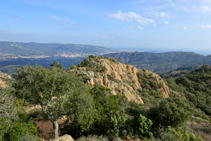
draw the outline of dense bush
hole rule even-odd
[[[107,70],[106,67],[101,64],[100,61],[102,58],[97,56],[91,55],[83,61],[77,66],[80,67],[85,67],[88,69],[86,70],[91,70],[95,72],[105,72]]]
[[[150,109],[149,114],[150,120],[151,118],[155,126],[159,126],[159,124],[160,124],[165,127],[169,126],[176,127],[177,127],[181,125],[185,122],[191,117],[193,109],[192,108],[189,104],[184,101],[181,97],[177,96],[175,97],[171,97],[161,101],[159,105],[154,107]]]
[[[19,123],[15,123],[13,126],[13,128],[8,131],[7,138],[5,139],[13,140],[14,140],[14,141],[19,139],[19,138],[25,134],[34,135],[37,131],[37,129],[33,123],[23,124]]]

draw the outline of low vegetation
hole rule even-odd
[[[75,74],[62,66],[59,62],[55,62],[47,69],[37,65],[34,67],[24,65],[21,69],[17,69],[13,75],[14,81],[10,87],[6,88],[1,88],[0,93],[0,140],[4,140],[23,141],[27,140],[38,141],[38,130],[33,122],[36,120],[50,120],[54,126],[54,136],[56,139],[59,135],[58,129],[63,134],[70,134],[74,139],[79,141],[94,140],[99,140],[103,141],[112,140],[120,141],[127,138],[146,140],[159,140],[164,141],[169,140],[176,141],[180,140],[189,141],[202,141],[208,139],[203,134],[196,131],[197,124],[192,125],[194,119],[199,119],[207,124],[206,134],[209,134],[210,120],[211,115],[210,111],[210,93],[211,70],[210,66],[204,66],[184,76],[178,76],[165,79],[166,83],[171,89],[170,97],[165,99],[160,91],[161,85],[152,79],[154,74],[145,75],[144,69],[136,74],[139,79],[139,83],[143,86],[143,90],[137,90],[137,95],[140,95],[145,104],[139,104],[133,101],[129,101],[123,94],[119,94],[113,95],[110,89],[96,83],[93,87],[87,86],[84,82],[83,77]],[[72,66],[72,69],[80,69],[81,67],[101,73],[105,73],[106,69],[103,65],[99,65],[94,61],[101,61],[104,57],[90,56],[79,64]],[[27,113],[23,107],[32,104],[40,104],[42,108]],[[66,119],[64,123],[58,126],[57,119],[65,115]],[[111,75],[108,79],[112,79],[112,81],[116,81],[115,77]],[[114,58],[108,60],[118,63]],[[177,93],[184,93],[183,97]]]

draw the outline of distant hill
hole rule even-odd
[[[167,72],[168,71],[175,70],[175,69],[183,67],[185,69],[184,67],[193,66],[207,65],[211,64],[211,56],[205,56],[191,52],[173,52],[159,53],[141,52],[127,53],[129,52],[125,52],[121,53],[112,53],[104,55],[103,56],[114,58],[118,58],[119,61],[125,63],[127,63],[131,64],[140,69],[145,69],[150,70],[157,73]]]
[[[186,67],[181,67],[174,70],[168,72],[160,73],[158,74],[163,78],[173,77],[180,76],[184,76],[192,71],[201,67],[202,66],[188,66]]]
[[[95,55],[100,55],[110,53],[118,52],[118,50],[110,48],[108,48],[97,46],[90,45],[74,44],[60,44],[36,43],[32,42],[28,43],[14,42],[0,42],[0,59],[5,58],[11,58],[15,57],[22,58],[35,58],[54,57],[87,57],[87,56],[92,54]]]
[[[6,42],[0,41],[0,71],[7,73],[11,75],[15,69],[20,67],[23,65],[33,65],[36,63],[44,67],[48,67],[55,61],[57,61],[63,64],[65,68],[69,68],[70,66],[74,64],[78,64],[88,56],[91,55],[101,55],[109,53],[118,52],[119,52],[119,50],[97,46],[90,45],[74,44],[60,44],[42,43],[38,43],[30,42],[32,43],[10,42]]]

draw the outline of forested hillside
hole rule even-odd
[[[138,138],[142,140],[165,141],[169,140],[176,141],[201,141],[205,140],[209,141],[211,133],[210,116],[211,118],[210,107],[210,92],[209,87],[211,81],[210,76],[211,73],[210,66],[205,66],[192,72],[186,76],[178,76],[174,78],[166,78],[165,81],[157,74],[145,69],[138,69],[132,65],[121,63],[115,59],[104,57],[100,57],[91,55],[87,58],[77,65],[72,65],[71,69],[65,69],[63,65],[56,61],[47,68],[37,65],[35,67],[25,66],[15,71],[13,75],[14,81],[11,81],[12,86],[5,88],[1,88],[0,95],[0,119],[0,140],[5,140],[22,141],[27,140],[38,141],[40,137],[48,140],[65,134],[69,134],[76,140],[88,140],[92,139],[99,140],[134,140]],[[51,131],[46,132],[43,127],[47,122],[51,124],[51,128],[46,128]]]
[[[166,72],[177,69],[178,68],[192,66],[207,65],[211,65],[211,57],[209,56],[205,56],[191,52],[175,52],[157,53],[143,52],[139,52],[129,53],[126,52],[122,53],[113,53],[105,55],[103,56],[114,58],[118,58],[119,61],[124,63],[128,63],[131,64],[140,69],[145,69],[150,70],[157,73],[161,73]]]

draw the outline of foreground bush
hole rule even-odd
[[[168,141],[166,140],[171,141],[204,141],[200,136],[196,137],[194,134],[189,132],[185,130],[184,132],[177,131],[169,126],[164,130],[166,131],[162,132],[161,131],[160,139],[163,141]]]

